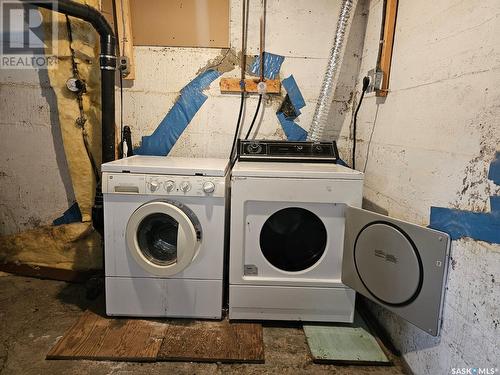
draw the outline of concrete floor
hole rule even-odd
[[[394,357],[396,366],[384,367],[335,366],[313,364],[311,359],[303,332],[301,327],[268,325],[264,327],[265,354],[266,358],[265,364],[215,364],[170,362],[140,363],[89,361],[45,360],[45,355],[54,344],[81,314],[91,302],[86,299],[84,286],[62,282],[34,279],[3,274],[0,279],[0,374],[131,374],[314,374],[404,374],[403,368],[398,358]]]

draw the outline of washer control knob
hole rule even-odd
[[[188,192],[191,188],[191,184],[187,181],[183,181],[182,183],[181,181],[180,187],[181,191],[186,192]]]
[[[215,188],[215,184],[213,182],[209,181],[203,183],[202,188],[203,192],[207,193],[211,193],[214,192]]]
[[[149,183],[149,189],[152,193],[153,192],[157,191],[160,186],[160,182],[159,184],[158,180],[150,180]]]
[[[171,180],[167,180],[169,181],[164,182],[164,188],[167,192],[171,192],[175,187],[175,182]]]

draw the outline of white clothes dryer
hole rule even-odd
[[[104,207],[106,310],[108,315],[205,318],[220,319],[222,307],[226,184],[228,159],[208,159],[142,156],[134,156],[102,164]]]
[[[446,234],[390,218],[361,209],[363,186],[363,173],[332,163],[306,163],[246,162],[240,161],[235,164],[231,178],[231,197],[229,291],[229,319],[291,320],[341,322],[353,322],[355,290],[400,315],[431,334],[437,334],[439,330],[449,248],[449,238]]]

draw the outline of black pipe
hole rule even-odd
[[[113,31],[111,27],[103,15],[96,9],[87,5],[68,0],[60,0],[56,2],[42,2],[22,0],[23,2],[39,7],[59,12],[89,22],[100,35],[100,49],[101,87],[102,135],[102,163],[115,160],[115,97],[114,93],[116,62],[116,40]]]
[[[42,2],[22,0],[24,3],[58,12],[67,15],[89,22],[100,35],[100,57],[99,55],[101,74],[101,117],[102,139],[102,161],[103,163],[115,160],[115,92],[116,48],[116,41],[115,36],[111,27],[103,15],[96,9],[90,6],[69,0],[60,0],[56,2]],[[94,201],[94,205],[92,208],[92,225],[102,236],[104,231],[103,204],[103,198],[101,185],[101,181],[96,181],[96,189]]]

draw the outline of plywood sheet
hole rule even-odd
[[[130,0],[133,40],[133,45],[197,47],[229,48],[229,0]]]
[[[252,323],[230,323],[225,320],[220,322],[197,321],[184,323],[170,324],[158,356],[158,360],[213,362],[245,362],[264,363],[264,349],[262,325]]]
[[[327,363],[357,365],[390,365],[391,361],[387,357],[375,338],[371,333],[363,319],[356,312],[354,323],[350,325],[303,325],[304,332],[306,336],[309,347],[315,363]]]
[[[155,361],[166,331],[168,324],[138,319],[113,319],[102,316],[87,310],[80,319],[67,331],[63,337],[50,351],[47,355],[47,359],[81,359],[104,360],[135,361]]]
[[[128,361],[175,361],[222,362],[241,362],[264,363],[264,348],[262,326],[258,324],[246,323],[230,323],[226,321],[215,321],[167,320],[163,322],[152,320],[117,318],[110,318],[87,310],[54,346],[47,355],[47,359],[62,359],[73,360],[78,359]],[[96,311],[101,311],[102,307],[96,306]]]

